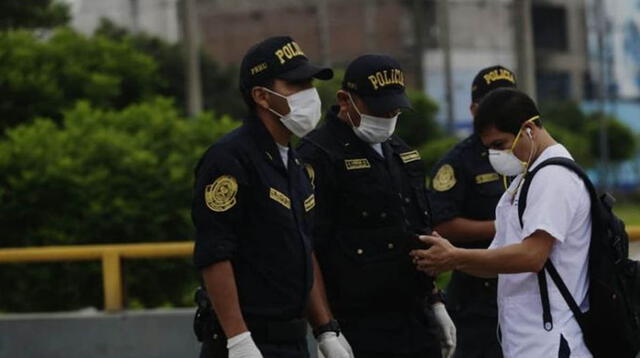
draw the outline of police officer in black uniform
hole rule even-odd
[[[332,70],[311,65],[298,44],[288,36],[270,38],[252,47],[242,60],[240,77],[241,91],[251,111],[241,127],[226,135],[208,149],[197,165],[192,215],[197,232],[194,256],[195,264],[201,271],[206,293],[202,291],[198,294],[199,309],[196,319],[196,333],[203,343],[200,357],[269,358],[309,357],[306,342],[307,321],[325,333],[319,345],[330,358],[350,358],[348,342],[338,339],[339,328],[332,324],[326,302],[320,274],[312,249],[311,220],[315,206],[313,189],[297,154],[288,144],[292,134],[302,136],[312,130],[320,119],[320,101],[316,90],[312,85],[312,78],[327,80],[333,76]]]
[[[436,231],[458,246],[468,248],[487,248],[495,234],[494,222],[495,218],[495,208],[504,190],[502,179],[494,170],[490,164],[487,155],[487,150],[482,144],[478,135],[474,133],[450,150],[433,169],[431,190],[429,195],[433,211],[433,219]],[[457,346],[455,358],[494,358],[503,357],[497,335],[497,304],[496,299],[497,279],[477,278],[454,270],[447,292],[447,307],[457,327]],[[472,101],[470,111],[474,117],[479,101],[493,89],[501,87],[515,87],[515,76],[511,71],[501,66],[493,66],[481,70],[473,80],[471,93]]]
[[[330,306],[353,348],[356,358],[441,357],[438,328],[444,328],[447,353],[453,351],[455,328],[437,294],[432,279],[415,271],[408,252],[417,245],[416,234],[431,232],[430,216],[425,185],[425,168],[418,152],[407,145],[393,133],[400,110],[411,106],[405,93],[403,70],[393,58],[382,55],[364,55],[353,61],[347,68],[341,90],[337,94],[337,105],[330,109],[322,126],[305,137],[299,148],[314,186],[316,200],[314,236],[316,253],[325,279]]]

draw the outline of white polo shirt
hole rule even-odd
[[[590,197],[582,180],[569,169],[558,166],[547,166],[540,170],[533,179],[528,192],[526,208],[523,217],[524,228],[521,228],[518,217],[518,204],[519,188],[514,197],[514,193],[524,175],[518,176],[501,198],[496,209],[496,234],[490,248],[497,248],[519,243],[538,230],[544,230],[556,239],[550,254],[551,259],[575,300],[580,304],[583,311],[588,309],[587,290],[588,267],[587,259],[591,235]],[[592,357],[584,343],[581,331],[571,311],[547,273],[547,279],[553,324],[552,331],[545,331],[543,324],[541,297],[536,273],[499,274],[498,285],[498,297],[499,319],[502,335],[502,348],[506,358],[545,358],[558,357],[561,335],[569,343],[572,358]],[[544,150],[531,168],[551,157],[572,157],[563,145],[557,144]]]

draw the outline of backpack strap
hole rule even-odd
[[[550,331],[553,329],[553,323],[550,306],[548,290],[545,270],[548,272],[552,280],[558,288],[563,298],[571,310],[579,325],[584,330],[582,319],[583,314],[575,300],[550,259],[547,259],[544,268],[537,275],[540,290],[543,312],[543,324],[545,330]],[[526,207],[527,199],[527,195],[533,178],[538,171],[544,167],[550,165],[558,165],[566,168],[577,174],[585,184],[591,200],[592,212],[598,200],[595,188],[587,175],[577,163],[569,158],[559,157],[554,157],[546,160],[541,163],[534,169],[525,175],[518,201],[518,216],[521,228],[523,225],[523,215]]]

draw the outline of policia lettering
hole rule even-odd
[[[297,43],[292,41],[288,43],[281,48],[275,51],[275,55],[279,58],[280,64],[284,64],[287,61],[297,56],[304,56],[303,52]]]
[[[515,84],[515,79],[512,73],[506,69],[496,69],[484,75],[483,78],[485,81],[487,85],[489,85],[493,82],[501,80],[506,80],[510,82]]]
[[[404,76],[401,70],[397,69],[391,69],[387,70],[379,71],[372,75],[368,76],[368,78],[372,85],[375,91],[379,88],[389,85],[396,84],[400,85],[404,87]]]

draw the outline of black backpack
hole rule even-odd
[[[560,165],[576,173],[584,182],[588,190],[591,201],[592,231],[591,243],[588,256],[589,278],[589,296],[590,310],[583,314],[549,258],[545,264],[545,268],[538,273],[538,280],[542,299],[544,328],[549,331],[554,327],[551,315],[545,271],[547,271],[574,315],[583,332],[585,343],[595,358],[634,358],[640,351],[640,262],[628,259],[629,242],[624,223],[611,211],[615,199],[607,193],[598,198],[595,188],[584,171],[572,159],[556,157],[544,161],[534,169],[526,174],[519,198],[518,211],[521,227],[523,223],[522,218],[526,206],[527,194],[533,178],[540,169],[549,165]]]

